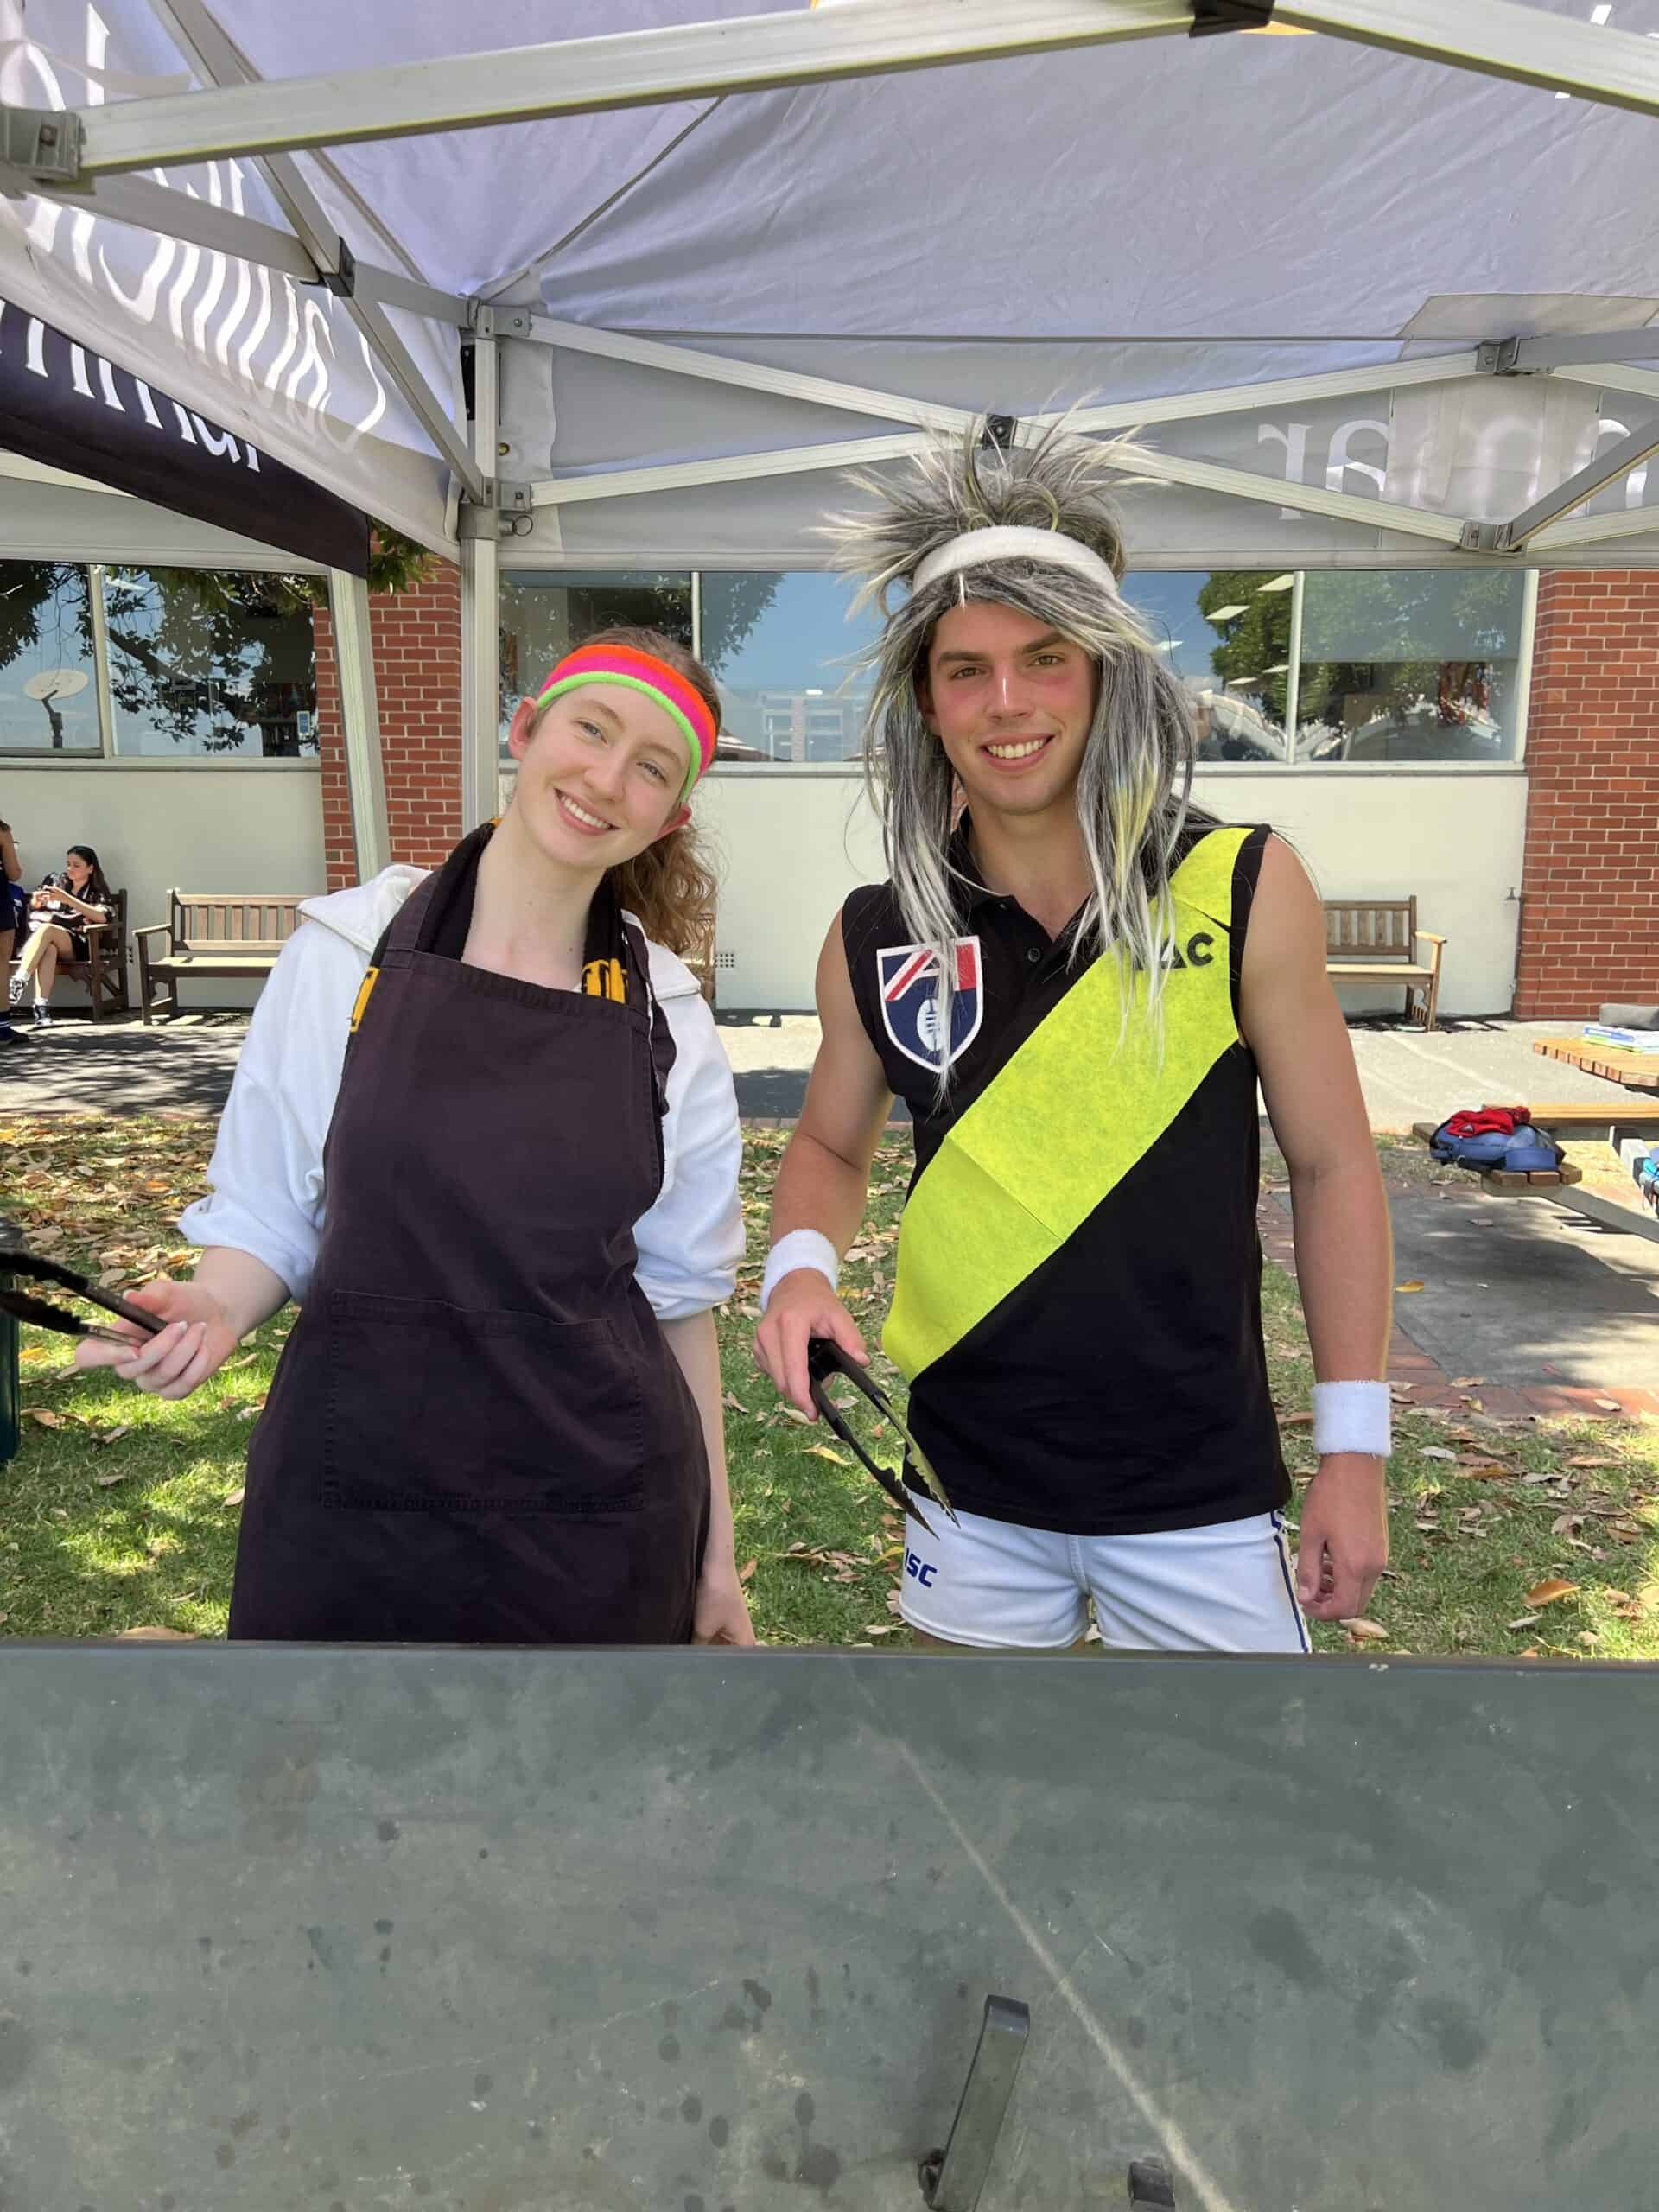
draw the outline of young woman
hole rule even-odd
[[[88,958],[87,924],[111,920],[117,903],[105,881],[96,851],[88,845],[69,847],[63,871],[48,875],[29,898],[30,931],[8,994],[10,1006],[19,1005],[33,982],[33,1020],[37,1028],[49,1025],[48,1003],[60,961],[84,962]],[[118,948],[118,957],[124,957],[124,948]]]
[[[735,1094],[709,1012],[683,962],[714,892],[691,840],[686,800],[715,755],[719,698],[702,666],[656,632],[611,629],[568,655],[512,720],[509,744],[520,766],[512,804],[429,874],[396,866],[364,887],[310,901],[257,1007],[210,1168],[211,1194],[183,1216],[185,1232],[207,1248],[193,1282],[151,1284],[136,1295],[170,1325],[135,1351],[87,1343],[77,1353],[168,1398],[188,1395],[290,1296],[302,1302],[251,1449],[229,1630],[233,1638],[532,1643],[753,1643],[734,1564],[713,1307],[730,1294],[742,1247]]]

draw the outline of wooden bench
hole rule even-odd
[[[1615,1100],[1586,1103],[1578,1101],[1528,1105],[1532,1123],[1550,1134],[1560,1131],[1593,1137],[1599,1141],[1610,1141],[1612,1130],[1645,1138],[1659,1137],[1659,1099],[1650,1104],[1637,1098],[1628,1105]]]
[[[1582,1182],[1582,1171],[1564,1160],[1559,1172],[1527,1173],[1497,1167],[1482,1170],[1465,1166],[1460,1172],[1476,1176],[1482,1186],[1495,1195],[1522,1195],[1545,1189],[1557,1189]],[[1412,1135],[1427,1145],[1433,1138],[1439,1124],[1428,1122],[1414,1123]]]
[[[107,1014],[130,1012],[130,1001],[126,948],[127,892],[124,888],[112,893],[116,911],[110,923],[94,922],[85,926],[89,954],[86,961],[59,960],[55,976],[81,982],[88,990],[93,1022],[101,1021]],[[5,976],[0,982],[7,985],[22,957],[22,942],[14,942],[13,957]]]
[[[1436,1030],[1441,961],[1446,938],[1417,928],[1415,895],[1402,899],[1324,901],[1328,974],[1338,982],[1404,985],[1406,1018],[1429,1032]],[[1425,964],[1415,957],[1419,941],[1432,946],[1431,959]]]
[[[190,894],[169,891],[169,919],[134,931],[139,965],[140,1006],[146,1026],[156,1011],[175,1014],[180,1011],[178,985],[189,979],[262,980],[269,975],[286,940],[296,927],[300,902],[304,896]],[[150,939],[164,939],[163,950],[152,950]]]

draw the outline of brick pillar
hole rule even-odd
[[[425,581],[406,593],[373,595],[369,602],[392,859],[424,867],[439,865],[461,835],[461,620],[459,571],[441,560]],[[315,616],[324,836],[329,888],[343,887],[356,880],[334,637],[329,613],[322,608]]]
[[[1527,746],[1529,797],[1515,1014],[1530,1019],[1592,1017],[1605,1000],[1659,1001],[1659,572],[1599,570],[1541,574]]]

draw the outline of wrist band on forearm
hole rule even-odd
[[[816,1269],[826,1277],[833,1292],[838,1286],[839,1259],[831,1240],[815,1230],[804,1228],[789,1232],[772,1247],[765,1270],[760,1294],[760,1307],[763,1316],[773,1290],[785,1275],[802,1268]]]
[[[1387,1382],[1373,1381],[1344,1381],[1316,1383],[1313,1389],[1313,1446],[1318,1455],[1351,1452],[1387,1458],[1391,1449],[1391,1396]]]

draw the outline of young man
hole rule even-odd
[[[1386,1202],[1347,1034],[1325,972],[1322,910],[1300,861],[1268,829],[1224,828],[1190,805],[1193,732],[1185,694],[1117,589],[1127,560],[1109,486],[1134,458],[1058,429],[1033,445],[939,447],[872,511],[836,525],[843,564],[864,574],[868,600],[908,587],[878,646],[866,760],[883,811],[892,880],[853,893],[831,928],[817,971],[823,1043],[778,1183],[757,1357],[780,1391],[810,1412],[805,1347],[817,1335],[868,1357],[835,1283],[865,1208],[869,1164],[896,1091],[911,1109],[917,1149],[884,1347],[910,1382],[910,1423],[960,1516],[907,1524],[904,1616],[929,1641],[993,1648],[1065,1648],[1082,1636],[1090,1597],[1105,1643],[1163,1649],[1306,1650],[1302,1611],[1326,1620],[1359,1614],[1385,1563],[1390,1249]],[[1303,1495],[1294,1586],[1280,1519],[1291,1495],[1268,1382],[1260,1313],[1258,1080],[1289,1169],[1300,1290],[1313,1345],[1317,1473]]]

